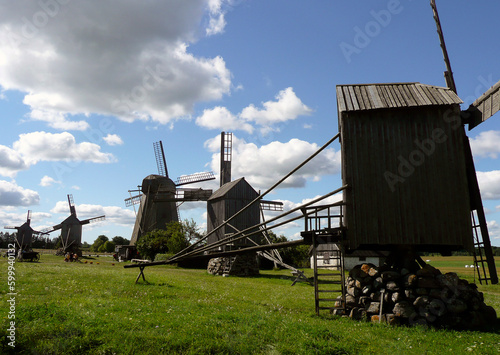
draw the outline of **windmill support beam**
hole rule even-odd
[[[340,133],[338,133],[333,137],[314,153],[286,175],[267,190],[252,201],[243,208],[210,232],[198,241],[192,245],[184,249],[178,253],[173,256],[172,259],[175,259],[195,248],[198,245],[203,242],[211,235],[215,233],[222,228],[225,227],[226,223],[235,218],[259,201],[287,179],[319,154],[325,149],[332,143],[340,137]],[[346,187],[342,187],[338,192],[344,189]]]

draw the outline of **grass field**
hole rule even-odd
[[[455,353],[499,354],[500,349],[500,328],[498,324],[485,331],[473,331],[428,330],[421,328],[392,327],[381,324],[363,323],[326,315],[317,317],[314,312],[313,288],[304,282],[293,286],[290,271],[262,271],[260,277],[246,278],[212,276],[201,270],[193,270],[162,266],[147,268],[145,274],[149,284],[134,284],[139,269],[124,269],[122,264],[114,263],[110,257],[97,257],[86,259],[87,263],[64,263],[61,256],[43,255],[39,263],[15,263],[15,348],[12,352],[30,354],[249,354],[430,354]],[[466,257],[426,257],[432,265],[444,271],[457,271],[461,277],[473,281],[473,272],[463,266],[472,260]],[[0,287],[2,295],[0,313],[3,335],[1,352],[8,353],[12,348],[8,345],[9,311],[7,280],[5,276]],[[500,316],[500,285],[479,285],[488,305],[492,305]],[[7,258],[0,258],[1,275],[7,275]]]

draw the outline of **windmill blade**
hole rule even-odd
[[[176,190],[176,196],[175,194],[176,201],[207,201],[213,193],[214,192],[210,189],[211,190],[205,190],[200,188],[198,189],[181,188]]]
[[[75,216],[76,218],[76,210],[72,194],[67,194],[68,202],[70,210],[70,214]]]
[[[96,217],[95,217],[80,221],[80,225],[83,225],[91,223],[95,223],[101,221],[105,219],[105,215],[100,216]]]
[[[468,122],[469,124],[469,130],[470,130],[485,121],[492,116],[497,113],[500,109],[500,81],[499,81],[475,101],[470,106],[466,111],[467,113],[471,114]]]
[[[176,179],[175,185],[178,186],[189,184],[206,181],[213,180],[215,179],[213,172],[204,172],[200,173],[197,173],[189,175],[184,175]]]
[[[262,200],[260,202],[260,206],[261,210],[276,211],[283,211],[283,203],[278,201],[274,201]]]
[[[128,207],[138,204],[139,204],[143,195],[144,194],[140,194],[131,197],[124,200],[125,202],[125,206]]]
[[[4,226],[4,229],[16,229],[19,227],[9,226]]]
[[[160,142],[154,142],[153,144],[158,171],[159,175],[163,176],[168,177],[168,172],[163,148],[162,141],[158,141]]]
[[[54,231],[58,230],[62,228],[62,224],[60,224],[47,228],[44,229],[40,232],[43,234],[48,234]]]

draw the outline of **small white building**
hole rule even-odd
[[[388,253],[381,251],[361,250],[357,250],[349,254],[344,254],[344,266],[345,270],[349,270],[357,265],[367,263],[377,266],[382,265]],[[336,244],[320,244],[317,248],[317,267],[337,269],[338,267],[338,255],[339,251]],[[311,268],[313,268],[313,257],[311,254]]]

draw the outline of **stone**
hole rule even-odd
[[[378,277],[374,279],[372,283],[373,287],[377,290],[379,290],[383,287],[384,283],[382,277]]]
[[[380,311],[380,302],[371,302],[369,306],[366,311],[368,312],[366,313],[374,313],[378,314]]]
[[[398,284],[394,281],[388,281],[386,284],[386,289],[391,291],[395,291],[399,290],[399,288]]]
[[[366,296],[362,296],[361,298],[360,296],[358,302],[360,306],[365,307],[365,308],[369,306],[372,301],[370,297]]]
[[[452,299],[448,301],[446,305],[447,310],[451,313],[458,314],[466,311],[467,309],[467,304],[463,301],[459,299]]]
[[[447,311],[447,308],[445,304],[442,300],[438,299],[432,299],[427,307],[431,310],[432,313],[439,317],[443,316]]]
[[[424,267],[416,272],[417,276],[432,277],[441,274],[441,272],[437,269],[429,264],[426,264]]]
[[[361,292],[359,288],[350,286],[346,289],[348,295],[350,295],[354,297],[358,297],[360,293]]]
[[[399,272],[390,270],[391,271],[385,271],[381,273],[381,277],[384,282],[400,279],[401,275]]]
[[[447,297],[447,293],[446,289],[430,289],[429,292],[429,296],[432,298],[445,298]]]
[[[363,288],[361,292],[365,295],[369,295],[371,292],[373,288],[371,285],[368,285],[364,287]]]
[[[346,297],[346,306],[349,307],[357,306],[358,304],[356,300],[356,298],[349,294],[347,294]]]
[[[418,288],[414,290],[417,295],[428,295],[429,291],[428,289],[424,288]]]
[[[399,292],[394,292],[391,297],[393,303],[397,303],[403,300],[403,294]]]
[[[413,302],[413,306],[419,308],[419,307],[423,307],[427,306],[430,302],[430,298],[428,296],[425,295],[417,297],[415,301]]]
[[[440,287],[439,282],[433,277],[419,277],[417,283],[417,287],[420,288],[425,288],[429,289],[436,288]]]
[[[357,307],[356,307],[352,309],[349,315],[350,318],[357,320],[363,320],[367,318],[367,313],[365,309]]]
[[[393,314],[388,313],[390,314],[385,314],[385,318],[387,323],[388,324],[393,326],[400,325],[400,318],[397,317]]]
[[[449,273],[438,275],[437,274],[436,279],[439,283],[442,288],[445,287],[452,288],[457,286],[459,278],[457,274],[449,272]]]
[[[404,285],[407,287],[412,287],[416,286],[417,280],[417,275],[413,274],[408,274],[404,276]]]
[[[397,303],[396,303],[394,307],[392,312],[395,316],[405,318],[410,318],[415,312],[416,314],[414,307],[407,301],[402,301]]]

